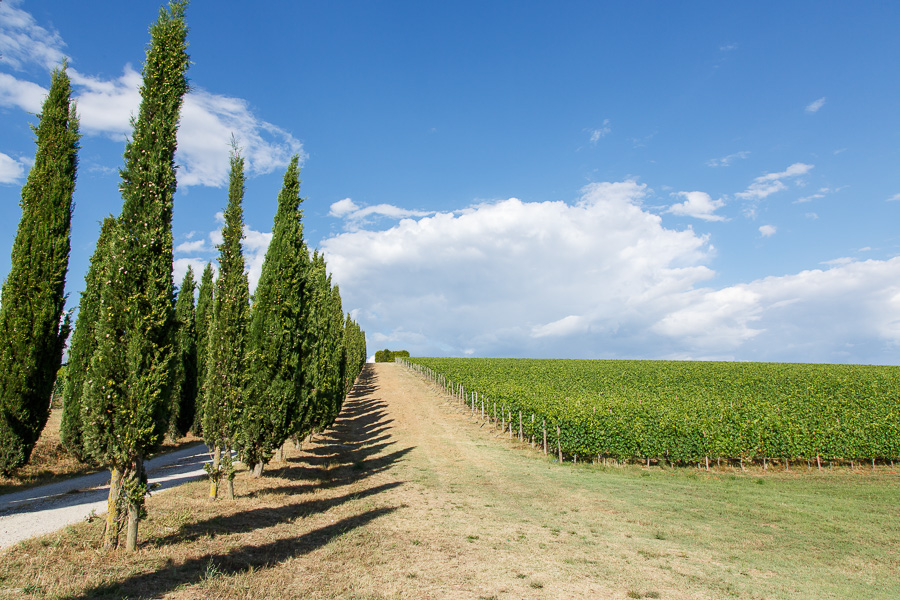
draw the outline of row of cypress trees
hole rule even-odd
[[[324,258],[316,251],[311,257],[302,237],[298,158],[294,157],[284,178],[273,235],[252,309],[242,253],[243,160],[235,146],[232,154],[228,204],[216,283],[211,264],[204,270],[195,309],[193,272],[188,270],[176,298],[172,277],[172,209],[176,183],[174,157],[180,108],[187,88],[185,0],[173,0],[151,27],[141,90],[141,102],[121,172],[122,214],[104,220],[88,273],[72,340],[63,397],[62,443],[78,457],[105,465],[111,472],[105,547],[117,547],[123,516],[127,516],[126,549],[134,550],[148,486],[143,459],[158,447],[166,433],[177,436],[191,429],[200,431],[215,455],[210,471],[213,497],[223,477],[233,498],[232,448],[258,473],[286,439],[331,425],[366,357],[362,329],[342,312],[339,292],[326,274]],[[37,131],[38,154],[22,195],[23,217],[13,250],[13,267],[4,286],[0,317],[0,471],[9,472],[26,462],[47,418],[51,390],[69,328],[68,318],[62,319],[79,129],[64,66],[56,71]]]

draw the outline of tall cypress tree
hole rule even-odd
[[[147,490],[144,457],[159,445],[167,428],[176,325],[173,302],[171,218],[176,182],[174,158],[180,108],[188,86],[185,74],[189,63],[186,48],[185,1],[179,0],[160,10],[159,18],[150,28],[151,40],[144,65],[139,113],[133,124],[133,135],[125,149],[125,166],[120,172],[123,207],[105,260],[100,314],[94,333],[98,345],[91,359],[88,384],[85,391],[84,445],[94,457],[109,467],[114,485],[122,474],[128,515],[126,549],[135,550],[139,520],[143,515]],[[117,544],[115,515],[111,515],[106,544]],[[115,512],[113,498],[119,491],[111,484],[109,507]]]
[[[320,427],[326,428],[331,426],[339,413],[343,404],[344,394],[344,377],[346,370],[346,356],[344,352],[343,334],[344,330],[344,319],[339,288],[331,285],[331,279],[329,275],[326,302],[326,329],[324,373],[324,380],[321,385],[325,396],[325,408]]]
[[[71,96],[70,82],[64,64],[52,73],[50,90],[43,104],[38,126],[34,128],[37,148],[34,162],[21,193],[22,215],[11,253],[11,269],[3,286],[0,308],[0,472],[8,474],[27,462],[49,415],[50,397],[69,329],[68,317],[61,323],[65,300],[65,283],[70,247],[70,227],[77,166],[78,122]]]
[[[302,357],[304,313],[304,289],[309,263],[309,254],[303,235],[298,156],[294,156],[284,176],[273,227],[273,236],[266,254],[252,307],[248,355],[250,377],[240,436],[240,450],[243,462],[260,474],[263,466],[290,435],[290,427],[299,414],[304,399]]]
[[[358,324],[348,314],[346,318],[344,336],[344,344],[346,349],[347,363],[347,367],[345,378],[344,396],[346,396],[350,391],[366,362],[367,356],[365,335]]]
[[[195,284],[192,267],[188,266],[177,296],[175,311],[178,328],[175,360],[168,433],[173,438],[184,436],[193,424],[198,385],[197,370],[197,354],[194,297]]]
[[[90,361],[96,347],[94,328],[98,319],[100,307],[101,279],[101,264],[108,249],[115,226],[115,220],[111,216],[104,219],[94,253],[91,259],[89,269],[85,277],[85,288],[81,295],[78,314],[68,353],[67,377],[63,391],[63,404],[60,431],[61,442],[68,452],[80,460],[85,460],[89,457],[84,448],[82,417],[82,397]]]
[[[212,314],[212,307],[214,291],[214,271],[211,263],[207,263],[202,275],[198,293],[195,317],[196,329],[197,366],[198,381],[197,392],[192,430],[195,435],[202,435],[202,428],[204,399],[203,390],[206,372],[206,359],[208,352],[208,336]]]
[[[244,402],[247,372],[245,351],[249,318],[249,289],[242,251],[243,225],[242,203],[244,192],[244,162],[235,146],[232,151],[228,202],[222,234],[223,241],[219,246],[219,275],[216,286],[208,342],[204,388],[203,436],[206,443],[214,452],[213,463],[207,466],[211,481],[210,499],[217,497],[220,479],[226,480],[226,498],[234,498],[234,472],[231,456]]]

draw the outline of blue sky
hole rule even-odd
[[[226,194],[228,140],[235,134],[248,160],[245,254],[254,283],[269,239],[281,178],[292,153],[302,156],[305,234],[310,245],[323,249],[346,306],[367,332],[369,350],[406,348],[416,355],[711,359],[900,364],[900,128],[899,5],[894,3],[782,2],[743,3],[601,2],[269,2],[249,10],[247,3],[195,1],[188,9],[192,90],[182,116],[174,225],[177,283],[187,267],[212,260]],[[68,291],[75,307],[103,216],[121,212],[118,177],[150,24],[158,14],[158,3],[1,0],[0,5],[0,184],[0,274],[7,275],[21,187],[35,151],[31,131],[53,66],[68,56],[84,132],[80,157]]]

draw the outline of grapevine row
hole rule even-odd
[[[816,461],[893,461],[900,456],[900,368],[883,366],[659,361],[593,361],[500,359],[409,358],[401,362],[425,374],[458,396],[476,413],[497,421],[531,440],[547,437],[550,448],[574,459],[609,458],[618,460],[665,461],[676,464],[718,461]]]

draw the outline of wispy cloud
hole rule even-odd
[[[891,202],[896,201],[900,201],[900,193],[896,194],[895,194],[887,199],[887,201]]]
[[[809,113],[816,113],[825,105],[826,101],[826,97],[822,97],[812,102],[805,107],[805,111]]]
[[[714,212],[726,204],[723,199],[713,200],[707,193],[698,191],[690,192],[679,192],[673,195],[684,198],[684,202],[672,205],[666,212],[668,213],[696,218],[708,221],[723,221],[727,219],[723,216],[715,214]]]
[[[736,193],[734,197],[753,202],[757,202],[777,192],[787,189],[787,185],[784,182],[785,180],[796,179],[808,173],[815,165],[800,163],[794,163],[788,167],[785,171],[763,175],[755,178],[748,188],[743,192]],[[748,212],[755,215],[755,208],[751,207]]]
[[[31,14],[19,8],[20,0],[6,0],[0,3],[0,50],[4,63],[9,64],[14,70],[20,71],[30,64],[36,64],[48,70],[60,64],[64,56],[63,50],[65,43],[56,31],[52,31],[38,25]]]
[[[750,155],[750,151],[741,151],[719,158],[715,158],[711,159],[706,162],[707,166],[714,167],[728,167],[736,160],[746,159]]]
[[[422,217],[432,215],[434,211],[411,210],[384,203],[372,206],[361,206],[348,197],[334,203],[330,207],[329,216],[345,219],[345,229],[351,231],[356,230],[370,222],[375,218],[380,217],[396,220],[413,217]]]
[[[606,118],[600,128],[592,129],[590,131],[590,143],[595,144],[602,138],[611,133],[610,120]]]
[[[762,225],[758,229],[762,237],[769,237],[774,236],[777,231],[776,227],[772,225]]]
[[[810,195],[799,198],[793,202],[796,204],[804,203],[823,198],[830,194],[840,191],[843,187],[834,189],[826,187],[822,187],[814,193]]]

